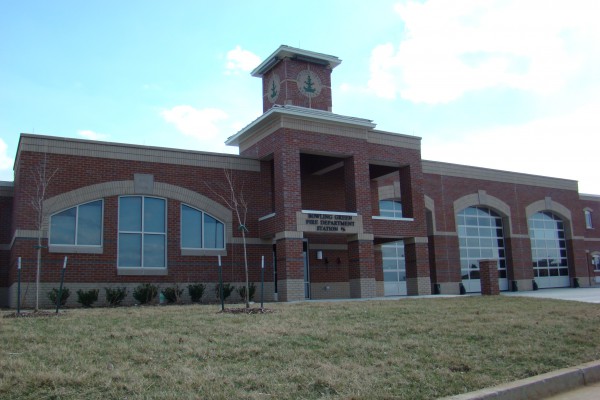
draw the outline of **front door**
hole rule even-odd
[[[384,280],[384,296],[394,296],[407,295],[406,274],[406,268],[404,248],[404,242],[402,240],[382,245],[382,253]]]

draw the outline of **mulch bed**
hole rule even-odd
[[[223,310],[218,312],[221,313],[242,314],[259,314],[274,313],[274,310],[266,308],[248,308],[242,307],[244,308],[226,308]]]

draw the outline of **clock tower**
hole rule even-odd
[[[304,50],[282,45],[255,69],[251,72],[253,76],[262,78],[263,113],[275,105],[291,105],[327,111],[332,111],[331,73],[333,69],[341,63],[340,59],[334,56]]]

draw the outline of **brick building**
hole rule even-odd
[[[239,148],[240,156],[22,134],[16,155],[14,182],[0,182],[0,305],[16,307],[17,258],[22,257],[22,289],[30,302],[34,290],[37,235],[43,238],[42,296],[58,284],[64,257],[68,257],[65,282],[72,292],[80,288],[133,287],[146,282],[165,286],[205,283],[209,287],[205,296],[212,298],[217,280],[217,255],[222,257],[224,280],[239,286],[244,279],[242,237],[236,216],[221,198],[228,195],[226,174],[233,178],[237,193],[242,193],[249,205],[246,223],[251,282],[259,283],[261,258],[265,258],[265,299],[282,301],[328,298],[362,298],[388,295],[451,294],[481,291],[479,260],[496,260],[499,290],[528,290],[547,287],[592,286],[600,282],[600,196],[580,195],[575,181],[421,160],[421,138],[376,130],[373,121],[332,113],[331,71],[341,62],[338,57],[282,46],[251,73],[263,81],[263,114],[226,142]],[[41,228],[30,200],[35,197],[36,184],[33,171],[43,166],[53,175],[45,197]]]

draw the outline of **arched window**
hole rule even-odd
[[[565,231],[563,221],[552,213],[546,211],[536,213],[529,218],[529,232],[531,244],[532,258],[534,273],[534,278],[539,288],[550,287],[561,287],[570,286]]]
[[[225,245],[224,234],[225,233],[224,224],[210,215],[204,212],[190,206],[183,204],[181,206],[181,249],[224,249]]]
[[[498,259],[499,290],[508,290],[507,269],[502,218],[492,210],[482,207],[468,207],[458,213],[457,218],[458,234],[459,238],[462,282],[467,292],[481,292],[479,260],[484,259]]]
[[[102,228],[103,200],[97,200],[90,202],[81,204],[71,208],[61,211],[50,216],[50,245],[57,246],[102,246]]]

